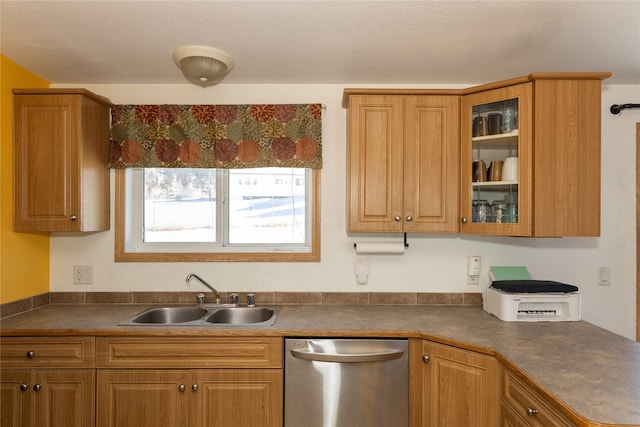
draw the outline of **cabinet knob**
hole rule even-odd
[[[430,357],[428,355],[424,355],[423,354],[422,359],[424,363],[428,363],[430,361]]]
[[[408,222],[412,222],[413,218],[410,214],[409,216],[406,217],[406,221]]]
[[[194,391],[198,391],[198,386],[197,384],[193,384],[192,386],[192,390]]]
[[[33,387],[34,390],[36,391],[40,391],[42,387],[40,384],[35,384]]]
[[[396,222],[400,222],[402,220],[401,216],[397,215],[394,218],[394,219]]]
[[[178,389],[180,392],[184,392],[185,390],[185,386],[184,384],[180,384],[178,387]]]
[[[465,224],[469,221],[468,220],[467,217],[462,217],[461,220],[462,223]]]
[[[21,391],[25,391],[29,388],[29,384],[23,383],[19,385],[19,387]]]
[[[527,416],[535,416],[538,412],[538,410],[534,408],[528,407],[527,406],[526,411]]]
[[[71,221],[75,221],[77,220],[77,216],[75,215],[71,215],[70,218]]]
[[[29,351],[26,353],[26,357],[29,358],[34,358],[35,356],[35,352],[33,351]]]

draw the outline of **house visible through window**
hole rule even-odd
[[[141,168],[118,171],[117,180],[123,179],[124,183],[116,186],[124,192],[116,198],[116,207],[124,224],[116,224],[117,231],[122,237],[116,240],[116,260],[125,261],[166,261],[233,260],[248,261],[252,260],[293,261],[300,256],[300,260],[315,260],[319,257],[317,240],[317,199],[316,190],[318,172],[303,168],[283,168],[273,167],[248,169],[160,168]]]

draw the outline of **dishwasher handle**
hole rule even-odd
[[[292,349],[291,351],[291,355],[296,358],[314,361],[342,363],[360,363],[392,360],[401,358],[405,351],[399,350],[370,353],[358,353],[352,354],[344,353],[340,354],[324,353],[319,353],[306,350]]]

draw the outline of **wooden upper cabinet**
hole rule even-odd
[[[601,79],[589,80],[535,80],[534,85],[534,121],[533,180],[535,188],[535,200],[533,208],[533,235],[546,237],[557,236],[600,236],[601,144]]]
[[[600,236],[601,98],[601,81],[611,73],[569,73],[547,74],[534,73],[525,79],[514,79],[514,83],[488,85],[462,97],[461,124],[461,231],[465,233],[549,237],[576,236]],[[472,161],[483,160],[488,167],[491,161],[504,160],[508,157],[518,157],[518,176],[512,180],[493,182],[472,182]],[[504,119],[507,109],[517,112],[516,127],[495,134],[479,135],[473,128],[473,119],[501,112]],[[503,214],[508,211],[498,206],[509,202],[517,203],[517,217]],[[491,213],[485,217],[481,208],[487,201],[491,206]]]
[[[460,199],[461,231],[465,233],[530,236],[532,214],[531,210],[533,190],[532,179],[532,82],[486,91],[462,97],[461,128],[461,176]],[[495,162],[508,163],[507,159],[518,162],[515,176],[507,176],[507,168],[503,167],[499,180],[484,179],[474,175],[473,169],[481,161],[486,167]],[[496,134],[488,134],[488,126],[473,128],[473,122],[481,119],[487,121],[489,115],[498,114],[505,118],[508,110],[515,116],[509,129]],[[501,204],[503,209],[498,214],[497,209]]]
[[[110,124],[109,113],[111,104],[108,100],[81,89],[14,89],[14,203],[14,231],[56,231],[93,232],[109,230],[109,171],[106,166]]]
[[[457,221],[459,170],[459,96],[426,96],[392,95],[351,95],[348,102],[347,207],[347,232],[456,232],[458,228]]]

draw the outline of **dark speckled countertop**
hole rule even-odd
[[[51,305],[26,313],[3,319],[0,324],[2,336],[75,335],[114,336],[121,335],[228,336],[232,335],[311,336],[382,336],[417,337],[495,355],[505,363],[513,365],[533,380],[545,393],[576,411],[583,418],[595,424],[614,425],[640,425],[640,344],[583,321],[567,322],[515,323],[501,321],[485,312],[480,307],[383,305],[344,306],[317,305],[282,306],[275,324],[269,327],[246,327],[117,326],[119,322],[125,321],[148,306],[142,305]]]

